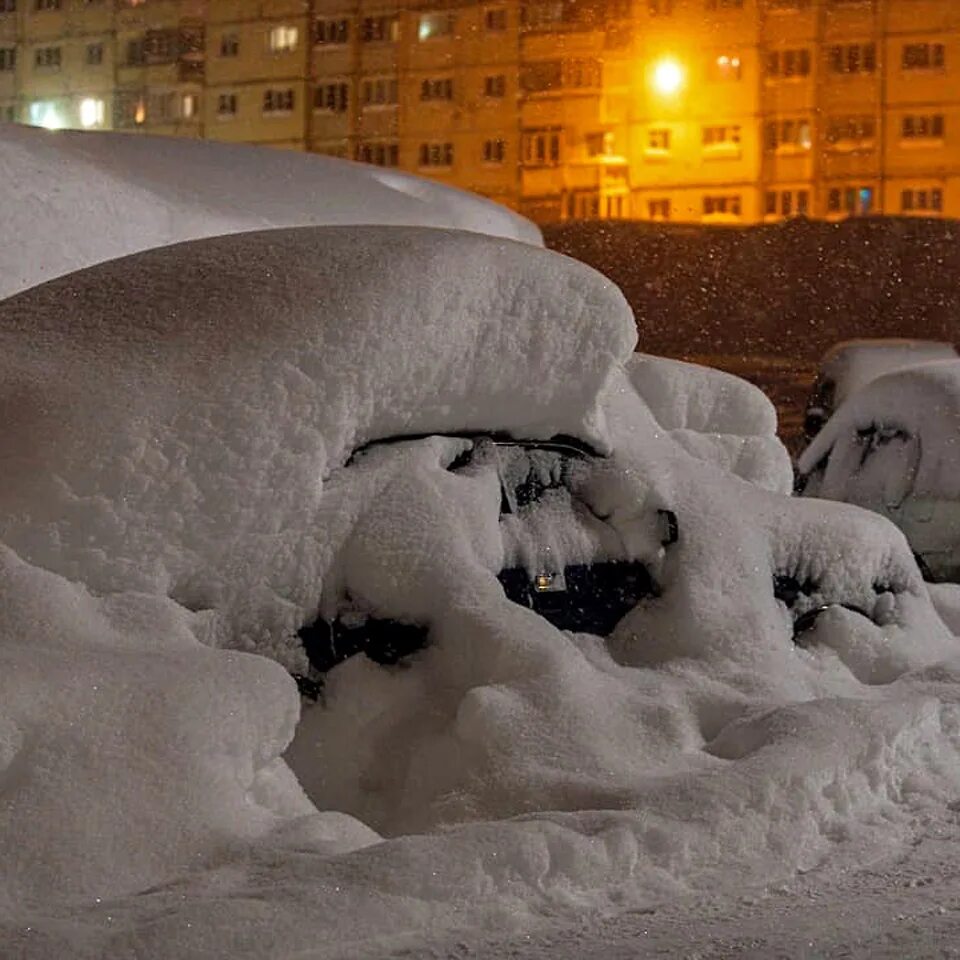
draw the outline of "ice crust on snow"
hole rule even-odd
[[[882,517],[847,505],[784,497],[774,450],[761,470],[723,452],[732,436],[772,449],[770,410],[750,390],[687,368],[631,357],[636,328],[618,290],[587,267],[530,245],[453,231],[324,227],[207,240],[103,264],[0,302],[1,521],[0,646],[5,663],[0,715],[5,863],[1,943],[20,957],[374,957],[419,948],[444,932],[524,928],[556,916],[647,907],[670,895],[755,882],[897,840],[918,808],[952,799],[960,788],[959,643],[937,614],[902,534]],[[546,542],[562,562],[603,554],[642,559],[662,589],[621,620],[610,639],[563,632],[506,598],[495,576],[504,563]],[[595,522],[571,523],[571,505],[558,494],[527,524],[501,520],[499,479],[489,460],[449,470],[469,441],[440,433],[498,430],[529,439],[569,433],[604,455],[584,460],[574,486]],[[321,702],[298,706],[294,683],[270,657],[293,667],[295,627],[344,603],[429,628],[429,646],[394,669],[354,656],[329,673]],[[799,647],[788,610],[774,595],[775,574],[803,584],[792,615],[829,605]],[[680,536],[665,547],[655,533],[658,509],[676,513]],[[411,438],[349,456],[360,445],[399,433]],[[695,435],[721,440],[693,450]]]
[[[9,237],[18,238],[0,249],[0,298],[95,263],[171,243],[236,232],[294,226],[386,224],[458,228],[543,245],[539,230],[528,220],[478,196],[417,177],[328,157],[239,145],[134,135],[58,131],[0,123],[0,200]]]

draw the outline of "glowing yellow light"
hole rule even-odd
[[[660,94],[668,96],[677,93],[682,86],[684,81],[684,71],[682,67],[675,59],[665,58],[657,63],[654,68],[652,78],[654,87]]]
[[[551,587],[553,579],[552,575],[546,574],[540,574],[535,577],[535,588],[539,591],[543,591],[547,590]]]

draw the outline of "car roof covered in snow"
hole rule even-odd
[[[480,196],[407,174],[333,158],[251,146],[112,133],[47,130],[0,123],[0,200],[7,237],[17,239],[0,247],[0,297],[98,262],[162,245],[209,236],[276,227],[333,224],[394,224],[458,228],[542,245],[541,233],[530,221]]]
[[[882,375],[914,364],[956,358],[957,354],[953,345],[946,342],[900,338],[858,339],[844,341],[835,345],[824,355],[820,365],[820,378],[833,381],[836,385],[834,404],[835,409],[848,397]]]

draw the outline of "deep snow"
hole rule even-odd
[[[220,958],[463,955],[491,933],[544,936],[569,924],[740,896],[825,865],[834,872],[893,857],[915,837],[919,820],[945,820],[960,789],[960,645],[935,610],[902,534],[883,518],[847,505],[789,498],[770,403],[733,378],[633,354],[637,328],[618,288],[586,266],[528,244],[449,229],[350,227],[297,229],[196,241],[102,264],[0,301],[0,525],[0,686],[0,942],[5,956],[29,958]],[[505,597],[495,577],[517,534],[499,518],[497,480],[489,468],[449,471],[463,440],[429,434],[497,429],[525,439],[568,433],[604,454],[585,465],[579,493],[626,552],[647,562],[663,589],[626,616],[609,639],[562,632]],[[302,702],[283,666],[298,667],[295,629],[348,596],[376,614],[428,625],[428,648],[393,669],[356,656],[331,671],[319,703]],[[667,546],[651,535],[651,518],[664,507],[677,513],[679,538]],[[797,645],[791,619],[823,604],[831,604]],[[775,575],[803,584],[791,611],[774,594]],[[349,459],[356,446],[400,432],[412,438]],[[545,520],[559,551],[577,548]]]
[[[48,130],[0,122],[0,200],[7,240],[0,248],[0,297],[107,259],[180,241],[260,229],[331,224],[384,224],[450,227],[542,244],[540,233],[532,223],[476,195],[396,171],[320,156],[230,144],[148,136]]]

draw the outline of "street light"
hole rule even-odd
[[[658,93],[665,96],[670,96],[678,92],[684,83],[685,73],[681,64],[673,58],[666,57],[655,63],[652,75],[653,86]]]

